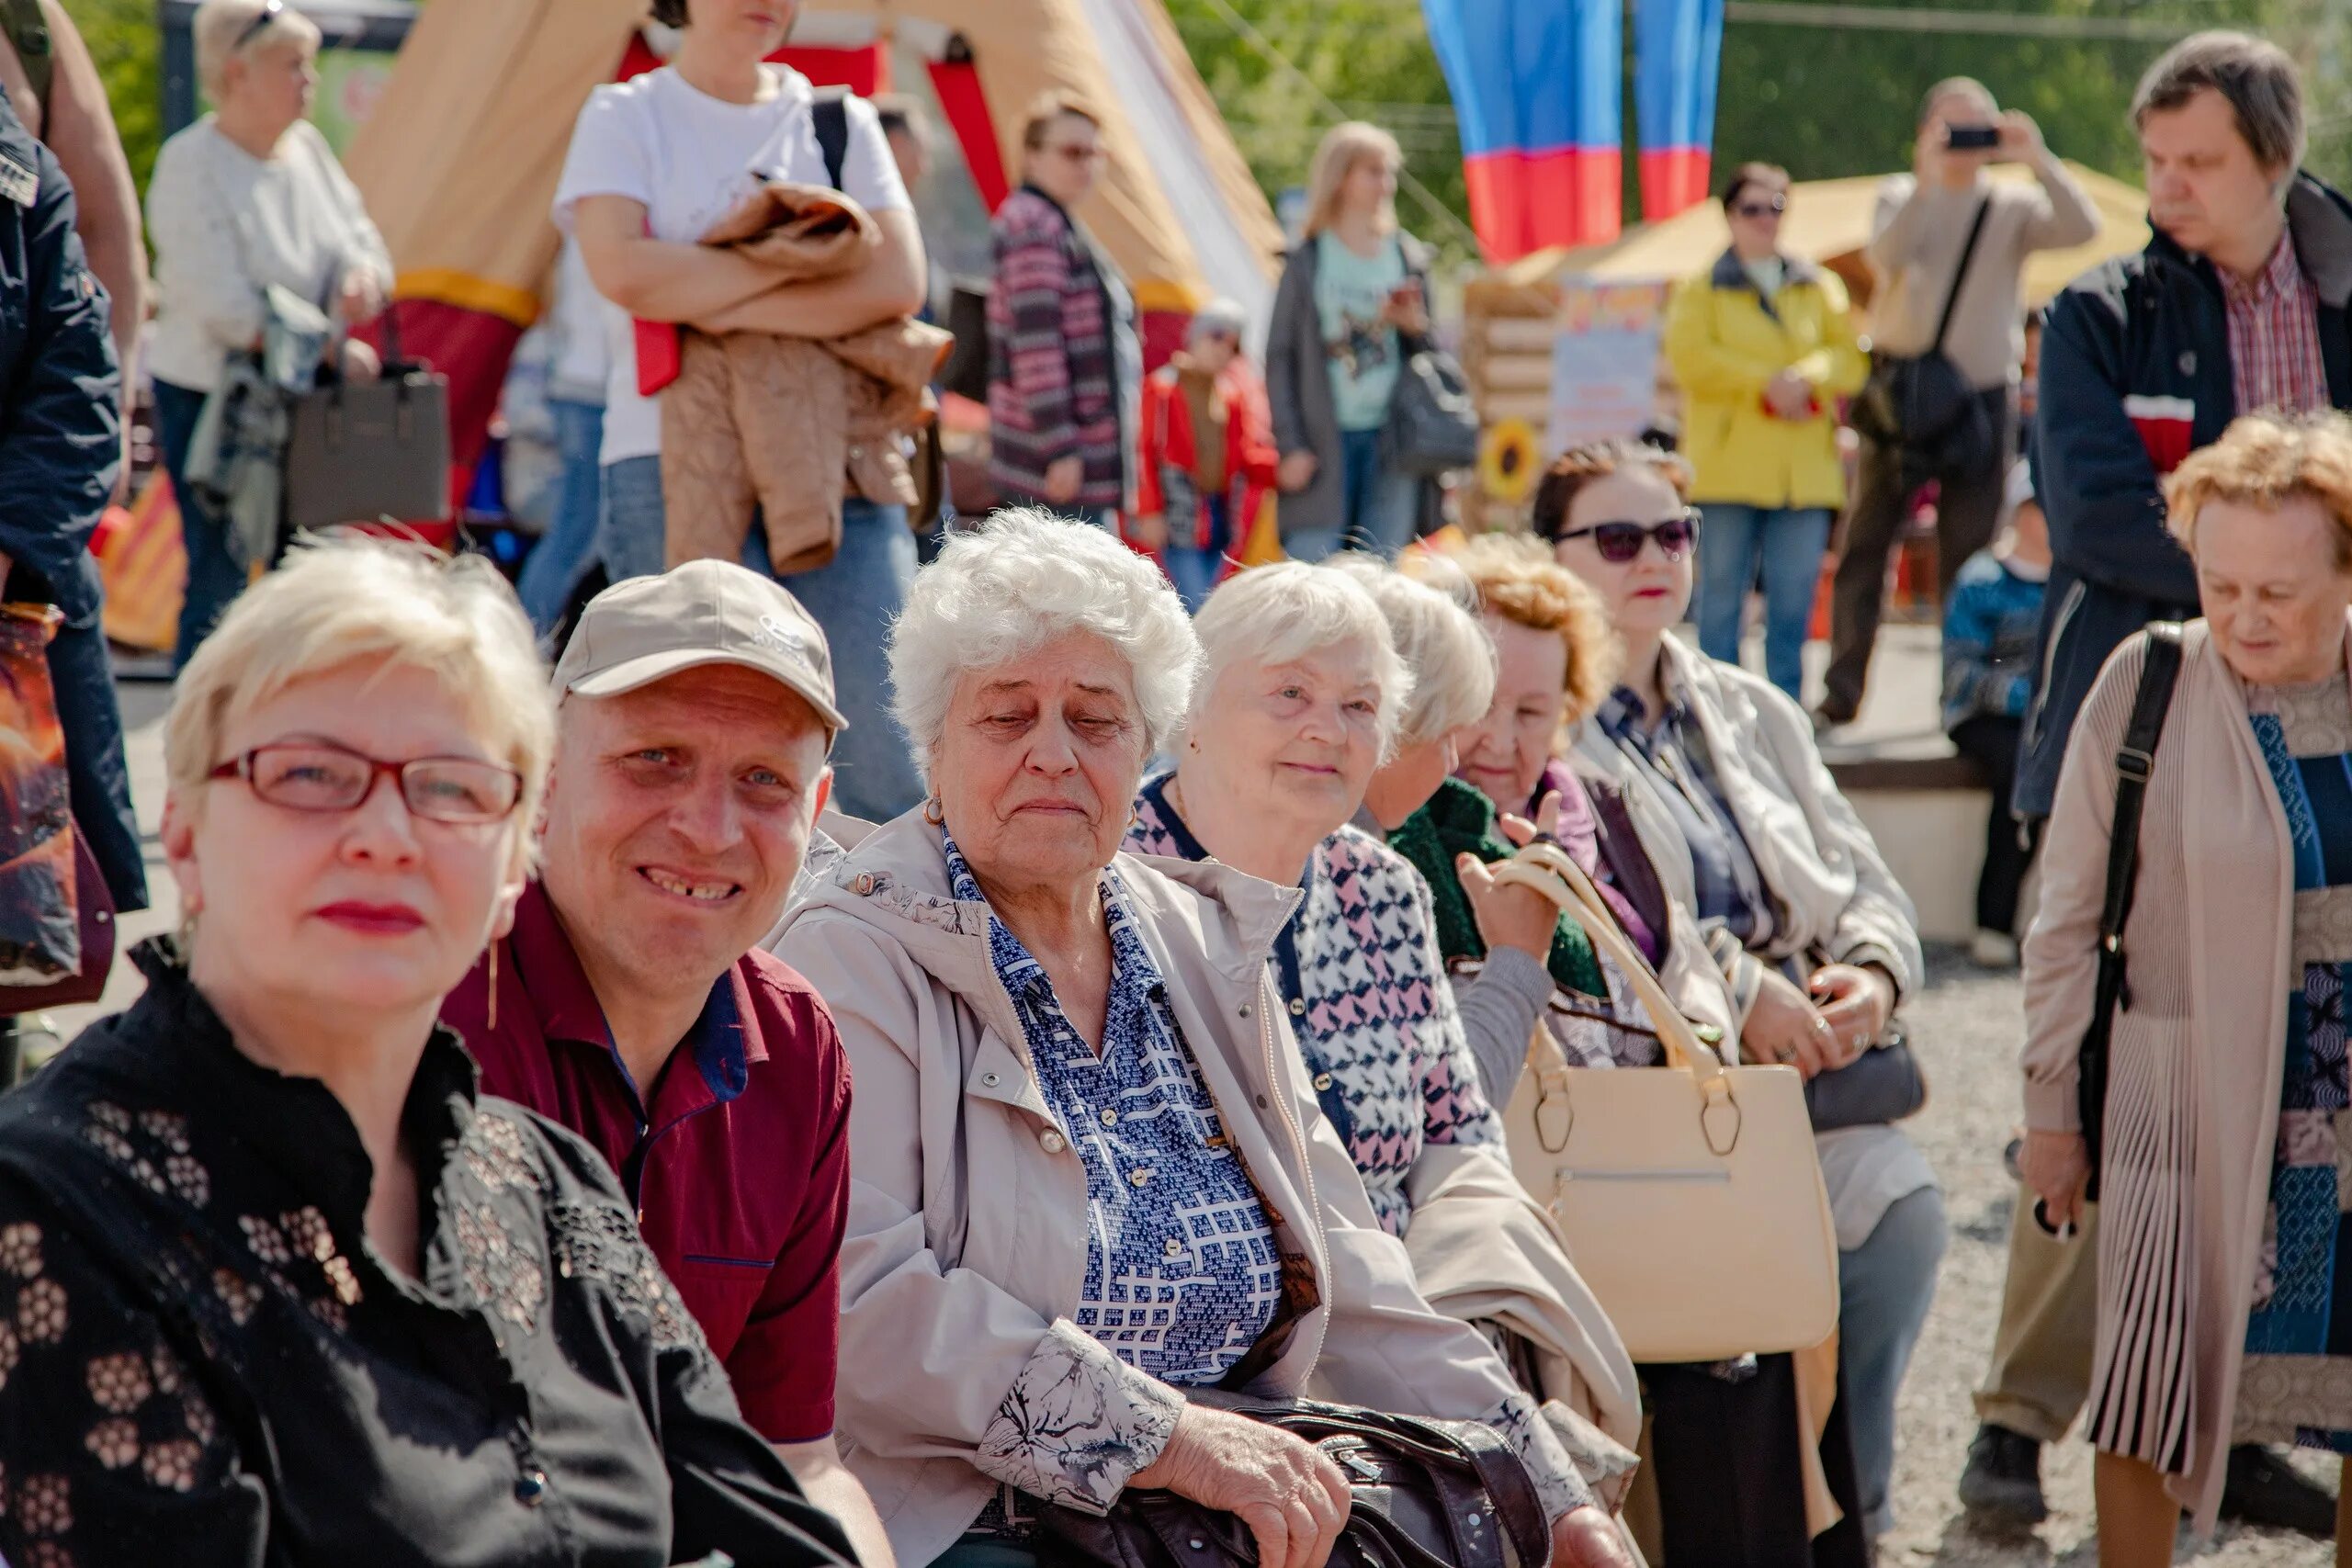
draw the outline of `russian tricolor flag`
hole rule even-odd
[[[1421,0],[1429,33],[1454,99],[1474,224],[1490,262],[1506,263],[1537,250],[1606,242],[1620,232],[1622,199],[1622,0]]]
[[[1704,199],[1710,192],[1712,135],[1714,123],[1724,18],[1724,0],[1634,0],[1636,115],[1641,143],[1640,168],[1644,217],[1653,222],[1668,219]]]

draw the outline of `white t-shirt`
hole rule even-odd
[[[805,76],[787,67],[769,65],[779,90],[758,104],[739,105],[710,97],[665,67],[624,83],[596,87],[579,117],[554,201],[554,220],[569,235],[576,202],[601,194],[625,197],[645,205],[654,239],[691,244],[763,178],[824,186],[830,181],[814,130],[812,87]],[[657,404],[638,392],[633,326],[624,311],[608,311],[613,344],[601,459],[605,465],[660,453],[660,428]],[[854,96],[847,103],[848,141],[842,166],[842,189],[871,212],[910,209],[910,204],[874,107]]]

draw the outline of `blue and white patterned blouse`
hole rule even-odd
[[[1437,942],[1430,892],[1418,871],[1400,854],[1351,825],[1322,840],[1304,870],[1302,904],[1276,950],[1272,965],[1321,1106],[1356,1164],[1383,1229],[1401,1238],[1410,1223],[1409,1179],[1426,1146],[1503,1144],[1503,1129],[1470,1053]],[[1135,852],[1203,861],[1211,858],[1167,798],[1168,774],[1143,785],[1125,847]]]
[[[1129,1366],[1173,1386],[1214,1384],[1271,1325],[1281,1300],[1281,1258],[1261,1202],[1234,1151],[1168,1006],[1166,990],[1115,870],[1106,870],[1100,882],[1114,956],[1108,1012],[1099,1057],[1065,1016],[1045,967],[998,918],[989,919],[992,965],[1015,1006],[1042,1091],[1061,1134],[1081,1158],[1087,1177],[1089,1240],[1084,1283],[1071,1322]],[[985,899],[953,839],[943,834],[952,896],[961,902]],[[993,1504],[974,1529],[1005,1529],[1009,1517]],[[1016,1385],[1008,1402],[1032,1393]]]

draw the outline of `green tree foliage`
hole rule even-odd
[[[62,0],[63,6],[88,45],[106,86],[111,108],[142,196],[162,136],[161,46],[154,0]]]

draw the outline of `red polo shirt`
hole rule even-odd
[[[443,1019],[464,1038],[481,1066],[483,1090],[535,1109],[583,1136],[605,1156],[637,1208],[642,1233],[729,1373],[745,1419],[773,1443],[813,1440],[832,1431],[839,1324],[838,1258],[848,1207],[850,1074],[831,1018],[814,990],[788,966],[761,950],[745,954],[713,988],[707,1009],[645,1094],[635,1085],[614,1047],[599,1003],[542,886],[535,882],[520,902],[513,933],[498,945],[497,1026],[488,1026],[486,963],[446,1000]]]

